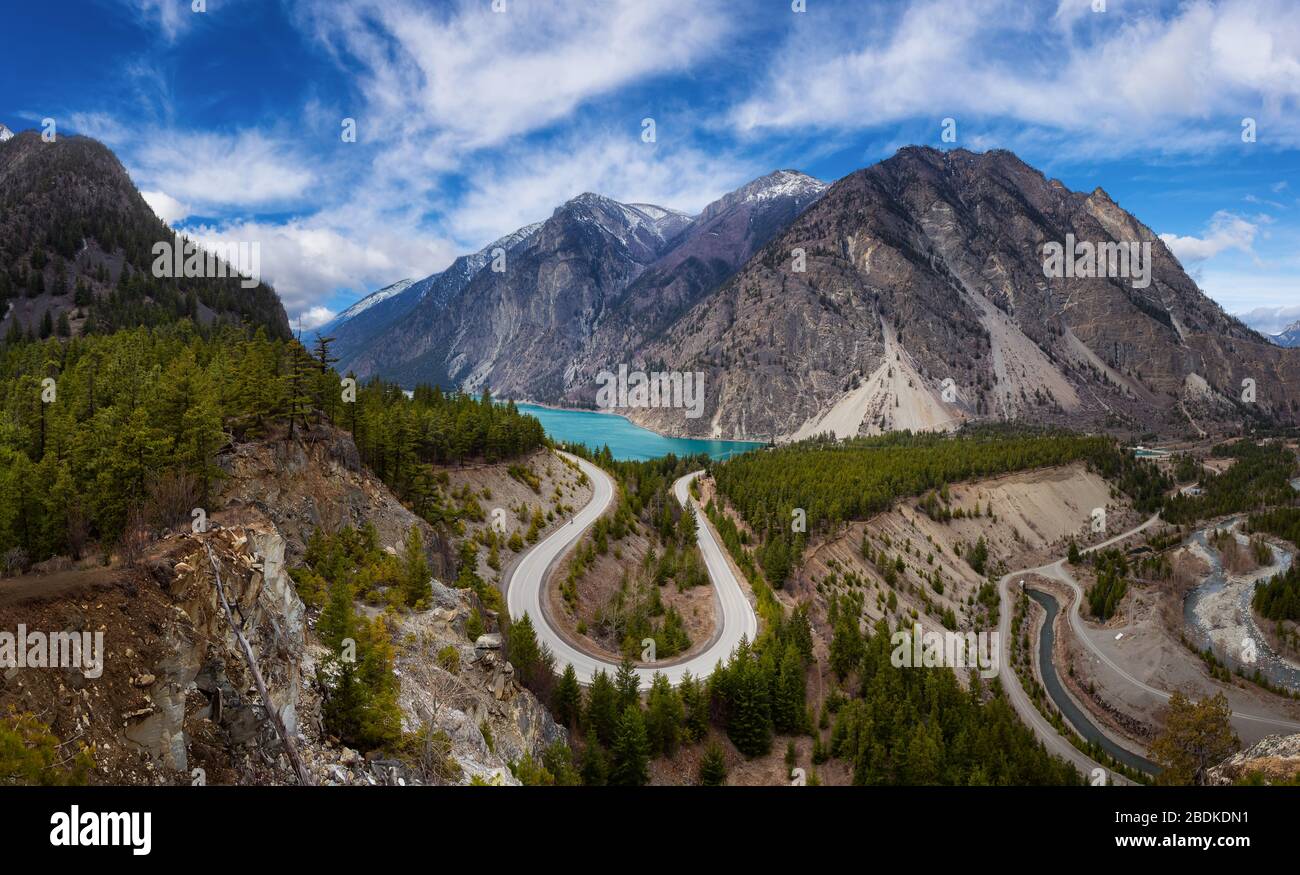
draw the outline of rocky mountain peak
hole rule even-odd
[[[815,178],[799,171],[787,169],[782,169],[766,175],[755,180],[738,190],[737,194],[741,195],[745,201],[761,200],[782,197],[798,197],[818,194],[828,188],[826,184]]]
[[[687,214],[657,206],[625,204],[608,197],[586,191],[557,208],[550,221],[563,225],[572,222],[589,225],[620,244],[634,261],[645,265],[660,253],[692,221]]]
[[[1189,432],[1225,415],[1222,403],[1246,375],[1271,388],[1264,416],[1287,420],[1294,416],[1294,393],[1283,389],[1300,372],[1300,360],[1253,338],[1205,297],[1151,231],[1101,192],[1072,192],[1006,151],[979,153],[914,146],[839,180],[731,278],[682,314],[641,353],[676,370],[706,369],[711,388],[706,416],[683,423],[655,410],[633,415],[640,424],[715,438],[797,437],[831,431],[842,436],[899,428],[951,427],[966,419],[1027,419],[1052,423],[1119,421],[1153,424],[1173,433]],[[1067,237],[1101,243],[1152,241],[1150,256],[1138,275],[1044,277],[1042,242]],[[1217,402],[1199,411],[1181,396],[1192,372],[1207,381]],[[804,269],[791,271],[789,253],[797,247],[807,252]]]
[[[1296,347],[1300,347],[1300,319],[1290,325],[1280,333],[1271,337],[1272,341],[1280,346],[1289,348]]]
[[[4,124],[0,123],[0,143],[11,139],[16,135],[8,128]]]
[[[817,179],[799,171],[785,169],[776,171],[757,178],[708,205],[700,215],[698,222],[704,224],[740,206],[762,206],[781,201],[788,201],[796,205],[796,213],[818,198],[829,186]]]

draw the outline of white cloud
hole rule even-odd
[[[166,224],[172,225],[190,215],[190,208],[164,192],[158,191],[142,190],[141,195],[157,216]]]
[[[446,266],[456,254],[455,246],[410,227],[368,220],[359,214],[322,213],[306,219],[296,219],[285,223],[233,222],[218,226],[200,225],[181,228],[187,235],[205,245],[220,243],[259,243],[261,279],[276,289],[291,319],[302,317],[320,308],[320,301],[341,288],[360,293],[391,283],[395,277],[411,276],[422,277]]]
[[[152,190],[164,190],[199,211],[232,207],[263,207],[289,201],[305,193],[315,178],[307,160],[295,154],[293,144],[255,130],[226,134],[153,129],[143,133],[131,150],[132,176]]]
[[[320,38],[356,83],[361,102],[327,106],[309,99],[298,126],[335,132],[344,115],[358,121],[359,142],[337,153],[317,152],[310,163],[291,135],[265,132],[201,133],[154,128],[129,135],[109,118],[94,118],[98,129],[113,135],[129,156],[133,178],[155,195],[151,203],[159,213],[228,217],[210,225],[186,227],[186,232],[203,242],[261,242],[262,277],[274,285],[291,317],[318,318],[325,298],[343,289],[362,293],[403,276],[426,276],[468,248],[547,216],[560,202],[586,190],[677,204],[694,203],[727,182],[721,163],[703,154],[679,152],[677,158],[655,161],[652,147],[639,143],[640,115],[627,120],[627,142],[571,140],[562,148],[523,144],[518,137],[568,119],[583,104],[653,75],[683,70],[708,53],[720,50],[728,25],[722,0],[676,5],[628,0],[557,5],[511,0],[504,14],[492,13],[490,3],[464,1],[430,6],[401,1],[343,0],[329,5],[299,3],[297,23]],[[299,210],[303,216],[279,223],[242,218],[250,212]],[[469,186],[465,196],[450,196],[441,188],[462,172]],[[445,235],[428,232],[432,220],[449,229]]]
[[[323,306],[314,306],[301,313],[292,324],[294,328],[306,331],[320,327],[335,317],[335,312]]]
[[[360,76],[359,88],[368,100],[369,123],[388,135],[436,132],[439,140],[430,151],[456,152],[494,145],[561,120],[586,101],[652,75],[685,69],[705,55],[720,50],[730,25],[720,0],[702,0],[681,4],[627,0],[559,4],[509,0],[505,12],[495,13],[490,2],[462,2],[431,8],[402,1],[357,0],[323,5],[300,5],[300,18],[340,55],[340,63]]]
[[[1214,213],[1203,236],[1181,236],[1173,234],[1160,234],[1161,238],[1179,260],[1185,264],[1203,261],[1228,250],[1237,250],[1247,253],[1251,252],[1259,227],[1258,219],[1254,222],[1232,212],[1222,210]]]
[[[129,9],[143,26],[154,28],[158,28],[167,41],[173,41],[193,23],[193,16],[199,13],[193,12],[190,0],[118,0]]]
[[[634,132],[624,136],[583,131],[546,146],[508,150],[470,172],[471,188],[446,217],[446,228],[469,247],[480,246],[523,225],[548,218],[558,205],[589,190],[626,203],[648,203],[693,212],[768,169],[756,172],[741,162],[692,148],[643,143]]]
[[[825,26],[796,33],[772,62],[771,72],[758,91],[733,109],[732,122],[737,131],[843,129],[854,130],[914,119],[933,119],[936,142],[941,118],[951,116],[984,125],[990,119],[1007,119],[1057,133],[1065,146],[1081,153],[1102,151],[1110,155],[1139,148],[1194,153],[1209,145],[1241,145],[1239,119],[1249,115],[1259,121],[1261,143],[1290,146],[1300,142],[1296,106],[1300,93],[1300,21],[1288,0],[1193,0],[1177,7],[1169,17],[1121,9],[1085,15],[1081,3],[1065,0],[1056,8],[1055,31],[1043,31],[1041,16],[1013,0],[973,0],[959,4],[917,0],[894,15],[838,12],[824,18]],[[1104,17],[1105,27],[1091,26]]]
[[[105,143],[112,145],[122,142],[128,135],[127,129],[116,117],[104,112],[75,112],[70,114],[69,121],[73,130],[80,134],[91,137]]]
[[[218,21],[221,14],[228,11],[242,0],[204,0],[202,12],[194,8],[194,0],[115,0],[119,5],[125,7],[141,27],[148,29],[156,29],[167,43],[174,42],[207,16],[212,16],[207,20]]]
[[[1197,282],[1203,291],[1230,313],[1248,313],[1254,310],[1296,308],[1296,301],[1300,301],[1300,276],[1293,273],[1263,272],[1255,270],[1238,270],[1206,266]]]
[[[1246,324],[1265,334],[1278,334],[1300,320],[1300,305],[1289,305],[1278,307],[1258,307],[1248,311],[1235,314]],[[1295,293],[1300,294],[1300,283],[1291,280],[1290,283]]]

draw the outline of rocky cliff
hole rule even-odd
[[[1265,738],[1248,748],[1233,755],[1223,762],[1208,770],[1207,782],[1212,785],[1228,785],[1242,783],[1295,784],[1300,780],[1300,735],[1273,735]]]
[[[0,630],[98,630],[104,633],[103,675],[89,678],[81,668],[13,668],[0,673],[0,708],[36,713],[66,745],[90,747],[96,764],[90,781],[103,784],[182,783],[245,784],[296,783],[299,779],[271,716],[284,726],[312,784],[517,783],[508,766],[527,754],[539,759],[544,748],[567,737],[535,697],[517,683],[494,635],[477,645],[467,637],[466,622],[475,608],[490,617],[471,592],[447,587],[437,578],[452,568],[435,539],[433,599],[430,609],[389,615],[404,732],[422,734],[436,755],[426,759],[349,750],[323,730],[317,672],[327,652],[314,635],[316,615],[304,607],[287,572],[314,526],[374,524],[384,545],[398,544],[414,517],[355,460],[350,441],[332,433],[309,440],[239,445],[222,459],[228,475],[223,507],[211,514],[206,531],[165,532],[133,568],[84,567],[0,581]],[[217,578],[267,689],[263,697],[219,596]]]
[[[829,430],[842,436],[901,427],[942,427],[973,418],[1018,418],[1072,425],[1109,424],[1178,432],[1253,417],[1294,421],[1300,413],[1300,356],[1269,343],[1205,298],[1157,236],[1101,191],[1073,192],[1002,150],[979,154],[908,147],[889,159],[839,180],[723,286],[699,302],[637,358],[707,374],[708,416],[686,420],[679,409],[631,411],[638,421],[664,430],[724,437],[787,437]],[[1047,245],[1071,241],[1137,246],[1150,253],[1149,276],[1045,276]]]

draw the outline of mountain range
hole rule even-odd
[[[792,169],[769,173],[712,202],[698,214],[585,193],[561,205],[544,221],[521,228],[421,279],[403,279],[361,300],[318,331],[334,337],[341,370],[411,386],[421,382],[582,409],[596,406],[604,374],[626,370],[697,373],[704,382],[704,406],[624,407],[616,411],[666,434],[775,441],[827,433],[843,436],[901,429],[948,429],[970,420],[1025,420],[1054,425],[1195,434],[1253,421],[1293,423],[1300,419],[1300,349],[1285,348],[1300,329],[1264,338],[1204,296],[1160,238],[1101,190],[1074,192],[1003,150],[978,153],[910,147],[828,185]],[[112,152],[87,137],[61,137],[52,144],[27,130],[0,144],[0,300],[6,304],[0,331],[79,333],[190,317],[202,324],[239,320],[288,337],[288,321],[275,292],[263,283],[247,290],[235,279],[166,279],[150,274],[151,246],[172,233],[151,211]],[[1075,241],[1140,247],[1146,253],[1144,278],[1044,270],[1049,247]]]
[[[1300,321],[1296,321],[1281,332],[1271,336],[1271,340],[1279,346],[1290,348],[1300,347]]]
[[[547,221],[526,227],[456,261],[447,270],[411,284],[395,284],[364,299],[320,331],[336,336],[340,365],[364,378],[377,375],[407,383],[429,381],[476,390],[489,386],[498,394],[557,399],[572,385],[578,360],[598,369],[603,356],[623,362],[623,352],[650,340],[721,282],[826,189],[824,183],[792,171],[780,171],[754,181],[710,205],[698,217],[648,204],[625,204],[588,192],[561,205]]]
[[[1051,424],[1195,433],[1245,419],[1294,422],[1300,413],[1300,353],[1284,350],[1225,312],[1198,289],[1162,240],[1101,190],[1074,192],[1003,150],[979,153],[911,147],[829,185],[787,169],[756,179],[691,216],[661,207],[617,202],[589,192],[562,205],[542,224],[529,226],[418,282],[403,281],[364,299],[323,330],[338,335],[342,368],[409,384],[428,382],[550,404],[594,407],[601,374],[619,368],[703,373],[705,416],[668,406],[621,409],[631,420],[667,433],[713,438],[770,439],[950,428],[969,420],[1023,419]],[[1049,243],[1132,246],[1146,254],[1149,276],[1047,275],[1043,259]]]

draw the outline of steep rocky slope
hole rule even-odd
[[[316,673],[327,653],[314,634],[317,612],[306,609],[286,570],[300,560],[304,540],[315,526],[374,524],[384,547],[395,546],[415,519],[366,469],[357,466],[350,438],[330,432],[291,442],[240,444],[221,459],[229,478],[206,532],[168,532],[149,548],[136,567],[86,567],[0,580],[0,629],[103,630],[103,676],[89,679],[81,669],[13,668],[0,673],[0,708],[34,712],[73,751],[82,743],[92,748],[96,765],[90,781],[103,784],[296,783],[299,778],[268,715],[274,713],[286,728],[312,784],[516,782],[508,764],[567,737],[535,697],[516,682],[512,668],[491,639],[478,648],[466,635],[471,612],[492,616],[470,591],[450,588],[439,579],[454,572],[439,533],[425,527],[426,545],[432,545],[433,599],[428,610],[388,614],[405,732],[431,728],[438,735],[436,767],[347,749],[324,731]],[[267,688],[263,699],[218,595],[217,575]]]
[[[371,340],[355,360],[360,374],[378,373],[408,383],[432,381],[524,399],[579,406],[595,404],[599,372],[629,368],[705,373],[706,415],[693,419],[674,407],[626,410],[635,421],[668,433],[729,438],[786,439],[827,432],[842,436],[891,430],[953,428],[970,419],[1013,419],[1191,435],[1244,421],[1291,421],[1300,416],[1300,353],[1280,348],[1233,318],[1200,292],[1159,237],[1100,190],[1073,192],[1003,150],[980,154],[910,147],[827,188],[792,170],[770,174],[721,199],[690,222],[667,211],[584,195],[563,206],[507,258],[502,271],[480,269],[461,289],[436,305],[420,305]],[[1046,276],[1046,247],[1077,241],[1097,247],[1121,245],[1143,258],[1128,270]]]
[[[288,319],[274,291],[264,284],[245,289],[238,278],[171,279],[152,276],[153,246],[160,242],[173,243],[173,232],[153,213],[114,154],[99,142],[82,136],[63,137],[47,142],[35,131],[26,131],[0,142],[0,272],[0,307],[7,298],[10,305],[0,321],[0,330],[7,330],[15,320],[34,332],[48,311],[53,319],[68,313],[74,331],[80,330],[88,313],[96,314],[99,331],[135,324],[155,324],[186,316],[209,323],[216,319],[239,320],[266,327],[273,336],[288,337]]]
[[[1292,421],[1296,416],[1300,356],[1269,344],[1202,295],[1159,238],[1100,191],[1074,193],[1002,150],[981,154],[908,147],[892,158],[843,178],[715,293],[705,297],[635,358],[706,373],[708,416],[691,420],[679,410],[633,410],[634,419],[662,430],[727,437],[780,437],[816,429],[858,434],[889,426],[880,413],[890,407],[938,408],[953,422],[969,417],[1022,418],[1064,423],[1122,423],[1163,430],[1191,430],[1187,415],[1210,422],[1258,415]],[[1066,243],[1068,233],[1080,241],[1150,243],[1151,283],[1142,288],[1130,278],[1045,277],[1044,243]],[[904,383],[882,393],[859,390],[883,369],[905,370]],[[847,401],[831,429],[816,427],[827,411]],[[1255,401],[1241,402],[1245,379],[1255,381]],[[800,271],[796,250],[807,260]]]
[[[579,353],[612,300],[663,252],[681,225],[679,214],[653,207],[633,207],[588,192],[568,202],[532,233],[512,235],[513,244],[499,261],[490,264],[492,246],[478,254],[478,269],[463,287],[441,300],[432,298],[415,307],[407,316],[377,336],[352,363],[361,377],[374,373],[409,384],[422,381],[459,385],[474,391],[486,384],[503,393],[553,397],[563,390],[568,363]]]
[[[446,269],[417,281],[404,280],[363,299],[316,332],[324,336],[334,336],[340,372],[354,371],[362,379],[379,373],[409,382],[445,382],[444,368],[445,358],[438,349],[420,345],[404,350],[392,350],[377,340],[412,314],[426,330],[432,329],[443,316],[447,305],[492,259],[494,251],[503,251],[507,259],[541,227],[540,223],[527,226],[497,240],[475,253],[459,257]],[[433,376],[409,376],[427,373]]]
[[[530,226],[460,260],[439,277],[447,289],[411,305],[414,287],[328,329],[338,337],[343,366],[363,377],[378,374],[407,384],[437,382],[476,391],[485,386],[511,397],[591,405],[595,373],[616,367],[723,281],[825,190],[823,183],[793,171],[779,171],[756,180],[712,204],[694,219],[680,212],[645,204],[622,204],[589,192],[567,202],[540,226]],[[408,306],[381,331],[373,332],[374,322]],[[503,262],[489,266],[490,253],[499,246],[507,252]],[[456,286],[441,278],[455,276]]]
[[[1252,781],[1259,781],[1269,784],[1293,784],[1300,780],[1300,735],[1273,735],[1265,738],[1246,749],[1234,754],[1223,762],[1209,769],[1207,775],[1207,782],[1211,785],[1228,785]]]
[[[675,243],[625,290],[619,294],[593,328],[592,334],[567,374],[562,402],[584,406],[593,405],[596,375],[603,371],[617,372],[619,364],[631,361],[629,354],[659,337],[699,300],[719,286],[767,242],[788,225],[827,188],[822,182],[795,171],[781,170],[755,180],[707,206]],[[539,387],[524,385],[517,390],[526,397],[535,397]]]
[[[285,538],[291,564],[302,558],[307,538],[318,525],[332,532],[344,526],[374,525],[382,545],[397,550],[413,525],[421,529],[423,541],[431,553],[433,575],[445,578],[453,572],[453,552],[445,536],[408,510],[375,475],[363,466],[351,435],[323,424],[296,441],[262,441],[234,444],[217,459],[225,474],[220,499],[224,507],[254,506],[269,517]]]

